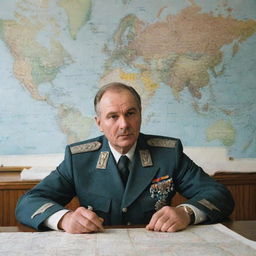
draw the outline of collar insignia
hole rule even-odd
[[[143,167],[153,166],[153,164],[150,153],[148,149],[144,149],[146,150],[141,150],[139,151],[140,155],[140,157],[141,163]]]
[[[102,151],[99,156],[99,157],[96,168],[99,169],[106,169],[107,164],[109,156],[109,152],[107,151]]]

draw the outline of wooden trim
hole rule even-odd
[[[12,183],[5,182],[1,182],[0,185],[0,191],[3,190],[18,190],[23,189],[27,190],[32,188],[33,187],[38,184],[39,181],[35,181],[37,182],[26,182],[22,183],[18,182],[10,182]]]
[[[24,169],[29,169],[32,167],[28,166],[2,166],[4,165],[0,166],[0,172],[20,172]]]
[[[227,185],[230,184],[237,184],[235,185],[242,184],[256,184],[256,172],[249,173],[245,173],[227,172],[216,172],[212,177],[223,184]]]

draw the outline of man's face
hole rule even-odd
[[[122,89],[124,90],[109,90],[104,93],[98,105],[98,116],[95,118],[100,130],[105,134],[110,143],[119,153],[123,154],[127,153],[136,141],[139,135],[141,123],[141,112],[137,103],[133,95],[128,90]]]

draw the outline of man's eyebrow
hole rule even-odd
[[[108,113],[107,112],[106,116],[117,115],[118,115],[118,111],[112,111]],[[132,107],[130,108],[125,111],[126,113],[132,111],[137,111],[139,110],[135,107]]]
[[[118,113],[116,112],[112,111],[108,113],[107,112],[107,116],[116,115]]]
[[[133,111],[137,111],[138,109],[134,107],[133,107],[129,109],[125,112]]]

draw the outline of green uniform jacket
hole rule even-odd
[[[186,203],[191,204],[205,212],[208,217],[207,223],[212,223],[220,221],[231,214],[234,204],[231,194],[222,184],[218,183],[208,175],[190,159],[184,154],[180,140],[167,137],[141,134],[138,139],[131,171],[127,184],[125,188],[119,175],[117,167],[105,136],[77,143],[67,146],[64,160],[54,171],[31,190],[21,197],[16,208],[16,219],[24,224],[40,230],[45,228],[42,224],[49,216],[61,209],[76,196],[79,200],[81,206],[92,207],[96,214],[104,219],[104,225],[135,224],[147,224],[154,213],[164,205],[171,205],[171,200],[177,191],[188,199]]]

